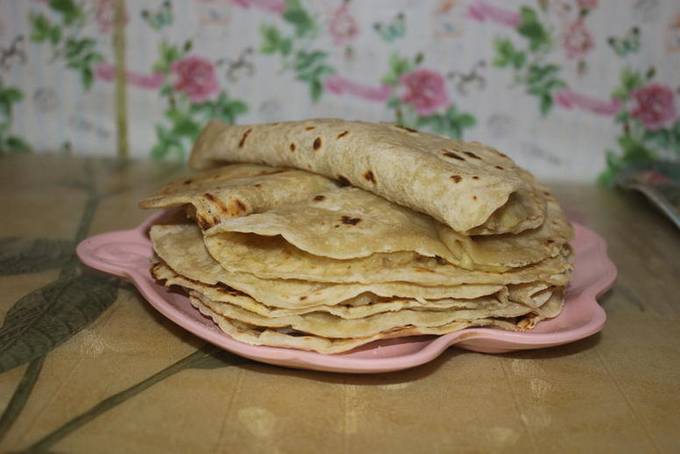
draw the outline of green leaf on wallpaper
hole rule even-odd
[[[520,69],[523,67],[526,60],[526,53],[522,51],[517,50],[511,40],[504,38],[499,38],[494,41],[494,45],[496,52],[493,62],[494,66],[499,67],[506,67],[511,66],[516,69]]]
[[[159,50],[158,52],[159,56],[157,61],[153,63],[152,70],[155,72],[159,72],[164,74],[168,74],[173,63],[185,55],[191,48],[191,41],[185,42],[184,46],[181,50],[176,46],[163,41],[161,41],[159,45]]]
[[[669,128],[664,128],[656,130],[645,130],[643,134],[642,139],[645,143],[655,148],[674,152],[680,154],[680,121],[677,122]]]
[[[29,16],[29,21],[31,25],[31,33],[30,37],[32,42],[40,43],[49,40],[54,44],[55,42],[51,36],[56,33],[54,30],[58,31],[60,37],[60,30],[58,26],[52,26],[50,23],[48,18],[42,13],[38,14],[32,13]]]
[[[544,47],[548,47],[550,44],[550,36],[543,25],[539,21],[536,11],[532,8],[524,5],[520,10],[520,22],[517,28],[518,33],[529,40],[529,46],[532,51],[536,51]]]
[[[296,36],[302,37],[315,30],[315,25],[314,21],[307,11],[303,7],[300,0],[285,0],[285,8],[282,17],[284,20],[294,26]]]
[[[70,25],[74,23],[78,20],[84,17],[84,13],[76,3],[72,0],[49,0],[49,7],[53,10],[61,14],[63,18],[65,25]]]
[[[625,162],[632,163],[638,163],[652,161],[655,157],[655,153],[651,150],[647,148],[637,140],[629,135],[623,135],[617,140],[622,151],[622,158]]]
[[[620,85],[614,89],[611,96],[621,101],[624,101],[628,99],[632,91],[640,87],[643,83],[643,78],[639,72],[631,70],[630,68],[624,68],[620,74]]]
[[[389,71],[381,80],[382,83],[389,85],[397,85],[402,75],[412,70],[414,67],[413,63],[407,58],[401,56],[396,52],[391,54],[388,61],[389,67]]]
[[[0,149],[12,153],[21,153],[31,151],[31,147],[25,140],[18,136],[10,135],[4,141],[4,143],[0,137]]]
[[[464,129],[472,127],[476,124],[476,118],[471,114],[458,111],[455,106],[451,106],[442,114],[435,114],[427,116],[422,116],[417,118],[415,126],[419,128],[426,127],[436,133],[446,135],[453,138],[462,138]]]
[[[13,237],[0,238],[0,275],[8,275],[39,272],[61,266],[73,255],[74,245],[72,241],[46,238],[34,238],[30,239]],[[21,144],[15,144],[18,148]]]
[[[115,301],[118,293],[118,279],[88,273],[65,279],[60,279],[28,294],[17,301],[10,309],[0,330],[0,373],[26,363],[45,354],[70,338],[94,320]]]

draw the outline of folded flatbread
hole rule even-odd
[[[193,147],[189,162],[194,169],[205,169],[223,165],[227,162],[257,162],[279,167],[290,167],[314,172],[369,191],[398,204],[429,215],[460,233],[490,234],[515,233],[538,227],[544,222],[545,201],[511,159],[495,150],[476,142],[466,143],[393,125],[329,119],[237,126],[214,121],[205,127]]]

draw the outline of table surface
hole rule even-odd
[[[40,448],[56,452],[385,452],[679,452],[680,440],[680,232],[639,195],[583,185],[555,183],[554,190],[572,219],[587,224],[609,241],[609,254],[619,269],[618,283],[601,301],[609,319],[601,334],[564,347],[499,355],[478,354],[451,348],[432,363],[410,370],[381,375],[363,376],[292,370],[251,362],[211,348],[156,313],[128,283],[82,268],[73,255],[74,243],[90,235],[135,226],[150,214],[136,208],[137,201],[164,182],[189,172],[178,164],[127,162],[45,155],[0,158],[0,198],[3,216],[0,228],[0,356],[0,401],[4,412],[0,421],[0,452]]]

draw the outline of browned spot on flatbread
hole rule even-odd
[[[470,157],[474,159],[481,160],[481,158],[474,153],[469,151],[463,151],[463,153]]]
[[[462,179],[462,177],[458,175],[451,175],[450,177],[454,182],[455,183],[459,183]]]
[[[502,166],[496,165],[495,168],[500,170],[504,170],[504,168]]]
[[[217,221],[212,221],[200,215],[197,215],[196,218],[197,223],[198,223],[202,230],[206,230],[212,227],[216,222]]]
[[[184,180],[183,183],[184,185],[188,185],[192,183],[192,180],[190,179],[186,179],[188,180]]]
[[[254,187],[259,188],[261,188],[262,185],[260,183],[256,183],[255,185],[254,183]]]
[[[244,214],[247,212],[247,208],[245,204],[238,198],[230,199],[227,209],[228,214],[232,216],[236,216]]]
[[[296,150],[296,146],[295,143],[290,143],[289,148],[291,152],[293,152]]]
[[[313,149],[316,150],[320,149],[322,144],[322,141],[320,137],[318,137],[314,140],[313,145]]]
[[[350,132],[348,131],[344,131],[340,133],[337,136],[338,140],[339,139],[345,136]]]
[[[351,182],[345,177],[341,175],[340,174],[337,178],[338,184],[341,187],[351,186]]]
[[[309,126],[305,127],[305,130],[310,131],[310,130],[314,130],[315,128],[315,126]]]
[[[367,170],[363,175],[364,178],[369,181],[373,183],[376,183],[376,180],[374,175],[372,171],[371,170]]]
[[[325,198],[326,197],[322,195],[318,195],[312,198],[314,199],[312,200],[317,201],[323,201]]]
[[[474,180],[479,180],[479,176],[476,176],[476,175],[472,177]]]
[[[299,300],[302,301],[306,300],[307,298],[307,296],[300,296]]]
[[[239,142],[239,148],[243,147],[247,138],[250,134],[252,132],[252,128],[248,128],[243,134]]]
[[[344,214],[341,218],[342,223],[344,224],[351,225],[355,225],[361,222],[361,218],[357,218],[348,216]]]
[[[214,195],[208,192],[206,192],[205,194],[204,192],[204,197],[214,204],[219,210],[219,211],[227,213],[229,211],[227,207],[228,206],[225,206],[221,199],[218,198]]]
[[[451,151],[445,149],[441,151],[443,155],[448,157],[462,161],[465,161],[465,158],[460,156],[457,154]]]
[[[477,200],[479,198],[475,195],[473,195],[472,198],[473,200]]]

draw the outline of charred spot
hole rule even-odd
[[[202,230],[206,230],[212,227],[213,225],[210,220],[205,218],[205,217],[199,215],[199,216],[196,217],[197,224],[198,223]]]
[[[315,128],[315,126],[309,126],[305,127],[305,130],[310,131],[310,130],[314,130]]]
[[[315,201],[322,201],[326,198],[325,197],[324,195],[316,195],[318,196],[314,196],[313,199]]]
[[[363,174],[363,177],[368,181],[373,182],[371,183],[376,183],[376,180],[374,175],[372,171],[370,169]]]
[[[473,200],[477,200],[479,198],[475,195],[473,195],[472,198]]]
[[[435,256],[436,263],[440,265],[446,265],[448,262],[446,260],[439,256]]]
[[[289,148],[291,152],[295,151],[296,150],[296,146],[295,143],[290,143]]]
[[[474,180],[479,180],[479,176],[476,176],[476,175],[472,177]]]
[[[344,214],[341,218],[342,223],[345,224],[350,225],[354,225],[358,224],[361,220],[361,218],[357,218],[348,216]]]
[[[543,194],[546,196],[550,196],[550,193],[546,191],[543,191]]]
[[[320,149],[321,145],[322,145],[322,141],[320,137],[318,137],[314,140],[313,145],[313,149],[316,150]]]
[[[454,182],[455,183],[460,183],[458,182],[462,181],[462,177],[458,175],[451,175],[451,177],[450,177]]]
[[[256,183],[255,185],[254,183],[254,187],[259,188],[261,188],[261,184],[260,183]]]
[[[351,182],[345,177],[341,175],[340,174],[337,178],[338,185],[341,187],[351,186]]]
[[[303,301],[307,299],[307,296],[300,296],[300,301]]]
[[[183,182],[184,185],[188,185],[192,183],[192,180],[190,179],[188,179],[184,181]]]
[[[555,241],[551,239],[547,239],[549,240],[546,240],[546,244],[551,244],[555,243]]]
[[[243,134],[239,142],[239,148],[243,147],[247,138],[252,131],[252,128],[248,128]]]
[[[217,197],[210,193],[206,192],[205,194],[204,192],[204,197],[214,204],[221,212],[229,212],[229,210],[224,204],[221,199],[217,198]]]
[[[481,158],[474,153],[472,152],[467,151],[463,151],[463,153],[470,157],[474,159],[481,160]]]
[[[345,136],[350,132],[348,131],[344,131],[342,132],[337,135],[337,139],[339,139]]]
[[[499,170],[505,170],[504,167],[497,165],[494,167]]]
[[[442,150],[442,154],[445,156],[462,161],[466,161],[464,160],[466,159],[453,152],[448,150]]]
[[[395,126],[398,128],[405,130],[409,132],[415,133],[419,132],[415,129],[411,128],[397,124]]]
[[[227,210],[229,214],[234,215],[239,215],[244,213],[248,210],[246,206],[240,199],[236,198],[235,198],[231,200],[230,199],[229,208],[231,208]]]

